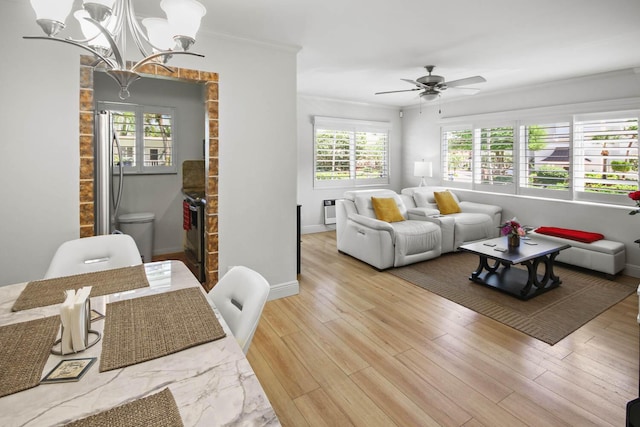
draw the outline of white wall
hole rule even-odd
[[[443,102],[441,106],[442,113],[438,112],[438,106],[423,107],[422,114],[416,108],[404,109],[403,128],[403,159],[404,173],[402,177],[403,187],[416,186],[415,178],[409,173],[412,162],[428,153],[434,164],[434,176],[428,184],[440,184],[440,122],[450,122],[457,117],[495,113],[508,115],[520,109],[554,110],[564,105],[579,104],[584,108],[591,103],[607,101],[636,104],[635,109],[640,107],[634,98],[640,96],[640,70],[626,70],[617,72],[550,83],[527,89],[486,96],[478,95],[449,102]],[[464,194],[464,199],[503,205],[505,218],[516,216],[525,224],[555,226],[601,232],[609,239],[625,243],[627,256],[627,274],[640,278],[640,247],[633,241],[640,238],[640,223],[636,217],[627,214],[634,206],[630,199],[629,206],[618,206],[537,199],[518,196],[468,192]]]
[[[193,49],[207,58],[174,57],[174,66],[218,72],[220,76],[220,102],[219,269],[222,275],[229,266],[243,264],[260,271],[272,285],[275,295],[297,291],[296,266],[296,184],[297,171],[296,116],[296,50],[213,35],[203,31]],[[0,0],[0,36],[5,67],[0,70],[2,109],[0,116],[4,137],[0,145],[0,201],[0,285],[41,278],[55,249],[64,241],[78,237],[79,209],[78,97],[80,49],[59,43],[22,40],[21,35],[41,35],[28,2]]]
[[[323,199],[340,199],[344,192],[353,188],[314,189],[313,184],[313,117],[318,116],[375,121],[391,122],[390,145],[390,185],[383,187],[399,191],[401,180],[402,127],[399,116],[399,108],[324,99],[305,96],[299,96],[297,113],[298,127],[298,202],[301,206],[301,219],[302,233],[312,233],[335,229],[335,225],[324,226]]]

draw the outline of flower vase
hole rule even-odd
[[[520,236],[517,234],[509,234],[507,240],[508,238],[508,248],[510,249],[514,249],[519,247],[520,245]]]

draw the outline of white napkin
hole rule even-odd
[[[91,286],[81,288],[76,291],[72,290],[65,291],[66,295],[66,299],[61,306],[60,313],[63,330],[61,339],[62,343],[62,353],[65,354],[73,353],[85,350],[86,346],[87,329],[89,312],[86,302],[89,297]]]

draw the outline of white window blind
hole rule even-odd
[[[589,200],[603,200],[610,195],[625,195],[638,188],[638,112],[631,113],[597,114],[580,116],[576,117],[574,125],[574,145],[575,191],[582,193],[581,198]]]
[[[341,187],[389,184],[389,140],[390,124],[386,122],[377,122],[323,117],[315,116],[314,121],[314,184],[315,188]]]
[[[628,193],[638,190],[639,173],[638,124],[640,116],[636,101],[623,103],[627,107],[616,110],[599,110],[592,105],[578,105],[579,111],[574,113],[568,108],[562,108],[555,114],[540,114],[538,108],[527,113],[519,112],[504,113],[514,121],[506,122],[495,114],[485,117],[464,117],[441,128],[443,184],[491,192],[539,197],[629,205]],[[471,159],[471,169],[464,159]],[[469,173],[474,179],[468,184]]]
[[[478,166],[475,171],[475,183],[478,184],[495,186],[513,184],[514,180],[514,130],[513,126],[499,126],[495,127],[485,127],[475,130],[479,137],[479,155],[477,159]]]
[[[571,188],[571,124],[568,120],[563,122],[523,124],[519,127],[520,154],[519,161],[519,168],[520,174],[519,185],[521,189],[552,190],[568,193]]]
[[[442,138],[443,168],[443,180],[470,185],[472,181],[473,143],[473,132],[471,128],[464,128],[443,130]]]

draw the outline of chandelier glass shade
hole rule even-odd
[[[166,14],[166,18],[145,18],[139,23],[135,15],[133,0],[83,0],[83,7],[72,14],[79,22],[84,39],[61,38],[56,35],[64,29],[66,20],[71,11],[74,0],[31,0],[31,4],[36,14],[36,21],[46,36],[25,36],[24,39],[42,39],[56,41],[74,45],[90,52],[95,58],[94,67],[103,66],[107,72],[120,86],[120,99],[129,98],[129,85],[140,77],[137,71],[146,64],[152,62],[173,73],[165,64],[173,55],[182,54],[204,57],[203,55],[187,51],[195,42],[201,19],[206,13],[205,7],[196,0],[161,0],[160,6]],[[127,37],[131,38],[144,58],[130,65],[123,59],[126,49]]]

